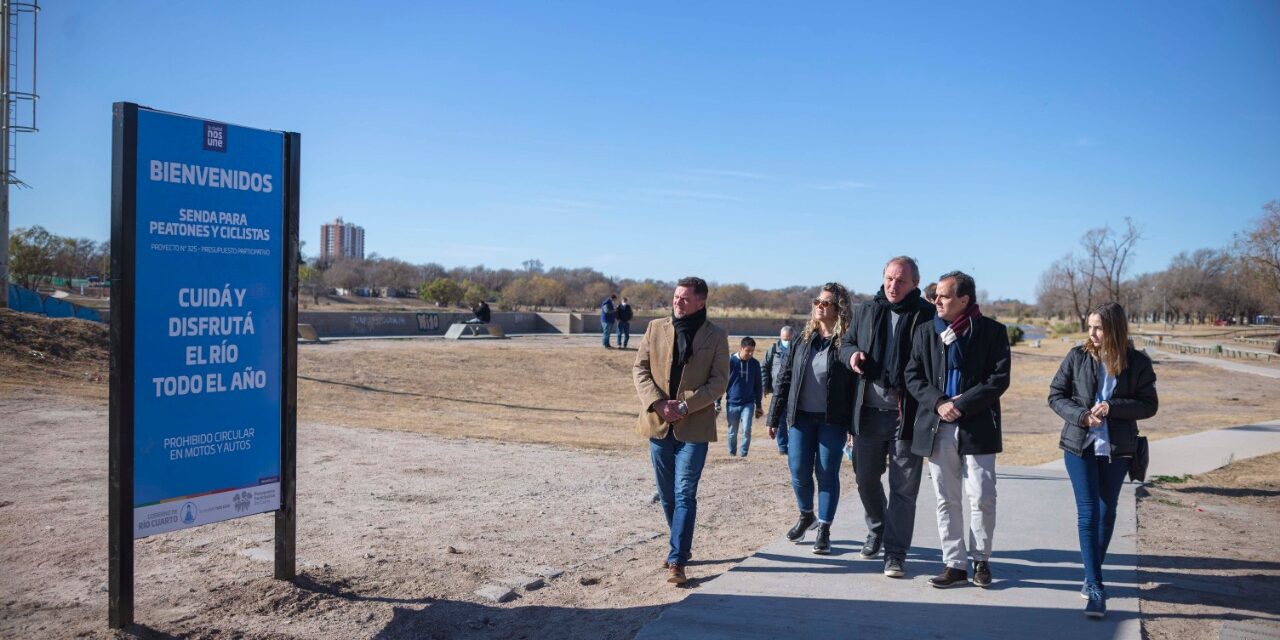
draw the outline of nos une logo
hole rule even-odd
[[[226,124],[205,121],[204,124],[204,130],[203,149],[210,151],[225,152],[227,143],[226,134]]]

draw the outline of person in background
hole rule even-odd
[[[772,394],[776,392],[775,387],[780,377],[779,374],[784,364],[792,341],[793,329],[790,325],[784,325],[779,331],[779,340],[772,344],[766,354],[763,369],[763,387],[766,392]],[[787,425],[783,424],[778,426],[776,440],[780,455],[787,455]]]
[[[753,419],[763,417],[762,401],[763,391],[760,363],[754,357],[756,342],[752,337],[741,338],[739,351],[730,356],[728,390],[726,395],[728,431],[727,440],[729,456],[748,456]],[[739,446],[739,433],[742,439]]]
[[[1087,319],[1088,341],[1068,352],[1050,385],[1048,403],[1064,422],[1059,442],[1076,501],[1078,535],[1085,575],[1081,595],[1087,600],[1085,614],[1098,619],[1106,615],[1106,596],[1101,570],[1114,529],[1119,495],[1138,448],[1138,420],[1153,418],[1159,408],[1152,360],[1133,346],[1128,337],[1128,327],[1124,309],[1116,303],[1105,303],[1092,310]]]
[[[673,295],[673,316],[648,323],[633,366],[633,379],[642,408],[637,421],[637,433],[649,439],[649,450],[659,497],[670,532],[669,552],[663,566],[668,572],[667,582],[678,585],[687,583],[685,568],[690,556],[696,517],[697,491],[710,442],[716,441],[716,415],[713,404],[727,391],[729,371],[728,337],[723,329],[708,321],[706,312],[707,284],[702,278],[690,277],[679,280]]]
[[[616,327],[617,318],[616,314],[617,294],[611,294],[608,299],[603,300],[600,306],[600,318],[602,326],[602,344],[604,348],[611,349],[610,340],[610,336]]]
[[[487,324],[491,322],[491,311],[489,306],[486,301],[480,300],[477,305],[472,308],[475,319],[482,323]]]
[[[830,554],[830,527],[836,514],[840,495],[839,469],[850,422],[853,376],[839,361],[841,337],[850,321],[850,299],[846,288],[838,282],[824,284],[813,303],[811,318],[790,350],[785,365],[779,375],[767,422],[772,438],[780,425],[789,425],[788,444],[788,460],[793,490],[800,513],[798,521],[786,534],[789,540],[798,541],[816,524],[816,535],[813,550],[815,554]],[[818,500],[816,516],[814,508],[814,485],[816,473]]]
[[[937,283],[929,283],[924,289],[923,296],[926,301],[931,304],[935,303]]]
[[[616,311],[617,323],[617,347],[624,349],[628,348],[630,333],[630,323],[634,316],[633,310],[626,297],[622,297],[621,302]]]

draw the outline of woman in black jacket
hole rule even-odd
[[[1085,612],[1089,617],[1103,617],[1106,609],[1101,569],[1114,527],[1118,497],[1138,444],[1137,420],[1153,417],[1159,407],[1151,358],[1133,347],[1128,338],[1127,320],[1123,308],[1115,303],[1105,303],[1094,309],[1088,317],[1088,341],[1068,353],[1051,384],[1048,399],[1052,409],[1066,421],[1059,439],[1077,505],[1079,537],[1085,574],[1082,596],[1088,600]]]
[[[832,281],[824,285],[814,300],[811,318],[792,347],[775,383],[775,391],[766,423],[771,438],[775,438],[780,424],[788,426],[788,460],[793,487],[800,513],[799,521],[787,533],[788,540],[798,540],[817,522],[817,533],[813,549],[814,554],[830,554],[830,525],[836,513],[840,494],[839,469],[851,419],[853,375],[839,360],[841,339],[851,319],[851,305],[846,287]],[[818,502],[816,516],[814,512],[814,475],[817,479]]]

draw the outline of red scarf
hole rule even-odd
[[[949,345],[959,337],[967,333],[971,326],[972,320],[982,316],[978,304],[970,304],[956,319],[951,322],[946,330],[941,333],[941,338],[945,345]]]

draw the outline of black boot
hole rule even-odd
[[[806,532],[813,526],[816,521],[816,517],[812,511],[802,511],[796,524],[787,532],[786,536],[788,540],[795,541],[802,539]]]
[[[819,523],[817,526],[817,532],[813,550],[813,554],[825,555],[830,553],[830,525],[827,523]]]

